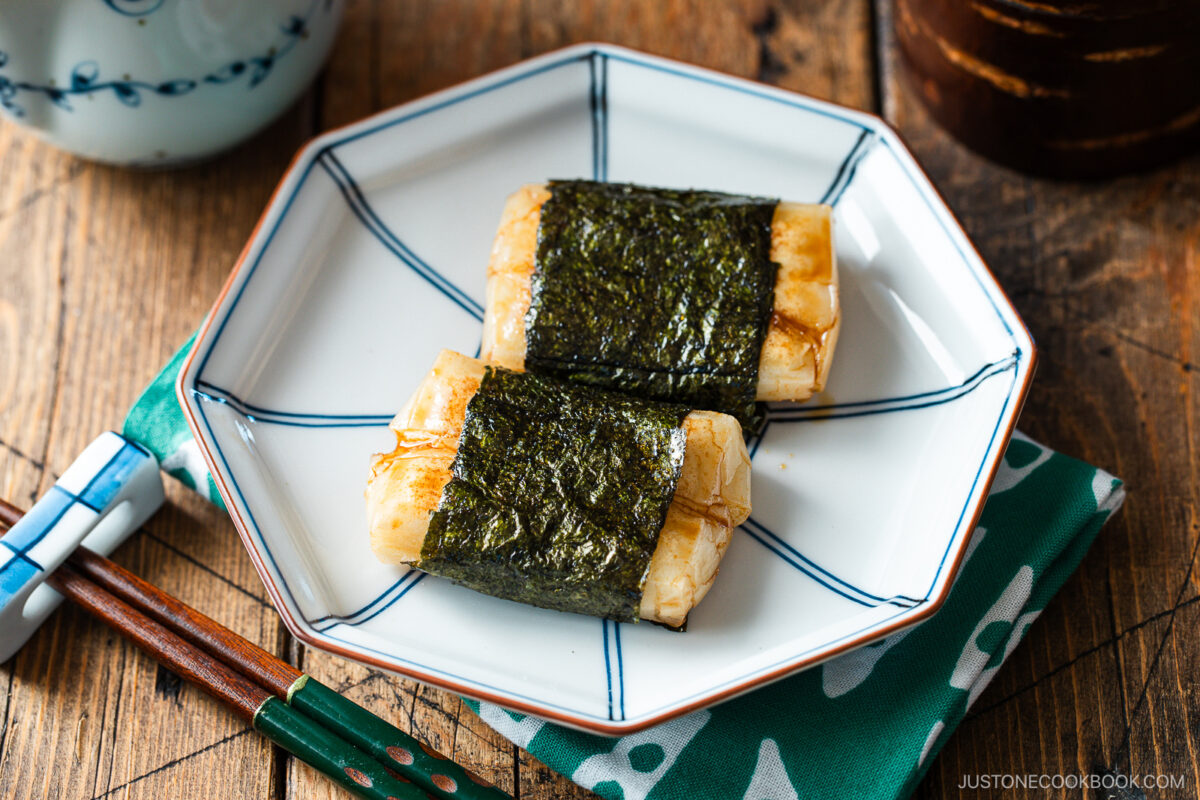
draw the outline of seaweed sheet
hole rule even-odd
[[[760,421],[755,404],[759,358],[773,306],[777,264],[770,260],[771,230],[776,200],[701,191],[682,191],[586,181],[552,181],[550,199],[541,207],[531,304],[526,317],[526,369],[604,388],[731,414],[752,431]]]
[[[578,386],[551,378],[488,366],[479,390],[470,401],[451,474],[425,536],[418,567],[488,594],[543,607],[635,622],[649,566],[682,468],[686,436],[681,424],[689,409]]]

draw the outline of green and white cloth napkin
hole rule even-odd
[[[470,703],[487,723],[561,774],[611,800],[692,800],[696,799],[797,800],[801,797],[900,799],[909,795],[959,722],[1056,591],[1077,566],[1103,523],[1125,499],[1121,481],[1094,467],[1052,451],[1018,434],[1010,443],[956,581],[943,608],[928,621],[739,698],[636,734],[614,739],[580,733],[488,704]],[[126,420],[124,434],[143,443],[160,459],[163,469],[217,503],[221,501],[177,403],[173,386],[190,341],[139,398]]]

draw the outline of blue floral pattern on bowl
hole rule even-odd
[[[234,61],[198,79],[177,79],[153,83],[124,76],[120,79],[102,80],[100,64],[94,60],[80,62],[73,69],[67,86],[40,85],[22,81],[12,81],[0,73],[0,106],[19,118],[26,112],[15,100],[20,92],[42,94],[56,106],[67,111],[73,110],[68,97],[110,91],[125,105],[133,107],[140,105],[143,91],[163,96],[177,96],[189,93],[203,83],[214,84],[230,83],[248,74],[247,89],[253,89],[264,80],[278,61],[289,53],[298,43],[309,36],[308,23],[319,2],[315,0],[303,16],[292,16],[279,28],[282,35],[281,44],[271,46],[266,53]],[[103,0],[107,5],[126,16],[143,16],[157,10],[164,0],[151,0],[152,6],[139,11],[131,9],[145,0]],[[0,70],[7,65],[8,55],[0,51]]]
[[[125,16],[136,17],[147,16],[160,8],[165,0],[103,0],[103,2],[113,10]]]

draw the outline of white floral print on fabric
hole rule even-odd
[[[983,526],[977,526],[972,533],[971,537],[968,542],[960,569],[964,568],[971,558],[978,547],[982,542],[987,533],[987,529]]]
[[[1025,630],[1036,618],[1039,611],[1020,613],[1033,588],[1033,569],[1028,565],[1024,565],[1018,571],[1001,595],[975,627],[959,657],[949,681],[950,685],[956,688],[969,691],[967,707],[974,702],[1021,639]],[[996,645],[980,647],[980,636],[997,623],[1009,625],[1003,645],[1003,656],[995,659]]]
[[[528,716],[517,718],[499,706],[480,702],[479,717],[490,726],[518,746],[526,749],[536,735],[547,723],[539,718]]]
[[[181,471],[190,478],[195,488],[199,491],[204,491],[209,485],[209,471],[206,463],[194,438],[187,438],[180,443],[176,450],[162,461],[161,468],[171,474],[176,474]]]
[[[622,738],[610,752],[595,754],[585,759],[570,777],[574,782],[588,789],[594,789],[598,784],[610,782],[619,784],[624,800],[643,800],[671,767],[685,748],[711,718],[711,712],[700,711]]]
[[[825,695],[830,698],[835,698],[845,694],[865,682],[872,672],[877,662],[891,649],[901,642],[913,629],[909,628],[887,637],[881,641],[867,645],[831,660],[822,665],[822,685]]]
[[[918,759],[918,767],[923,765],[939,736],[945,728],[945,724],[943,720],[938,720],[931,728],[926,738]]]
[[[1014,432],[1013,439],[1038,449],[1038,456],[1031,461],[1019,467],[1013,467],[1009,465],[1007,459],[1002,460],[989,491],[991,496],[1013,489],[1052,457],[1053,451],[1043,447],[1019,432]]]
[[[760,744],[756,766],[743,800],[800,800],[782,761],[778,745],[774,739],[764,738]]]

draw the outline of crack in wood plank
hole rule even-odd
[[[1175,604],[1170,610],[1166,627],[1160,639],[1149,667],[1146,671],[1138,699],[1132,711],[1128,713],[1122,741],[1115,754],[1114,765],[1119,764],[1123,756],[1127,770],[1132,770],[1132,755],[1130,748],[1132,725],[1145,703],[1150,682],[1158,666],[1164,647],[1173,634],[1175,618],[1179,609],[1183,604],[1184,595],[1191,582],[1191,578],[1200,550],[1200,536],[1197,536],[1188,566],[1178,591]]]
[[[1116,338],[1130,345],[1177,365],[1185,372],[1193,372],[1197,370],[1197,365],[1179,356],[1140,341],[1118,329],[1110,325],[1102,326]]]
[[[1079,652],[1066,661],[1048,670],[1033,681],[1024,685],[995,701],[972,709],[964,718],[964,723],[1002,707],[1018,697],[1042,685],[1049,679],[1061,673],[1089,656],[1106,648],[1118,644],[1120,640],[1152,623],[1200,601],[1200,593],[1184,600],[1172,607],[1155,613],[1119,632],[1113,637],[1107,638]]]
[[[163,764],[149,771],[139,775],[117,786],[111,788],[100,794],[94,794],[90,800],[102,800],[117,792],[167,770],[232,741],[239,739],[254,731],[251,727],[236,732],[197,750]]]
[[[514,744],[510,746],[511,748],[513,776],[513,794],[514,800],[521,800],[521,788],[520,773],[521,749]]]
[[[45,197],[53,195],[76,178],[90,163],[81,159],[74,159],[64,174],[52,180],[49,184],[36,188],[19,198],[10,206],[0,211],[0,221],[28,208]]]
[[[54,338],[54,358],[53,365],[49,374],[53,377],[49,404],[50,412],[48,419],[54,419],[61,391],[63,377],[60,372],[62,364],[67,307],[66,284],[67,262],[69,254],[70,231],[74,221],[74,214],[71,204],[64,206],[63,235],[57,263],[57,288],[59,299],[58,307],[59,311]],[[43,446],[43,451],[39,460],[42,465],[31,502],[35,501],[39,491],[45,482],[49,454],[54,432],[52,427],[48,430]]]
[[[219,580],[255,602],[261,607],[274,611],[274,607],[269,601],[237,583],[228,577],[149,530],[144,528],[141,529],[142,537],[158,544],[207,574]]]
[[[0,712],[0,759],[5,752],[4,748],[9,726],[9,712],[12,706],[12,698],[15,675],[15,670],[10,667],[7,669],[8,675],[7,685],[4,698],[4,707]]]
[[[1120,706],[1125,716],[1125,722],[1127,730],[1130,723],[1130,716],[1128,712],[1128,703],[1125,688],[1125,674],[1120,655],[1120,638],[1117,634],[1116,628],[1117,610],[1114,591],[1113,592],[1111,564],[1107,566],[1111,567],[1105,570],[1105,578],[1106,590],[1109,607],[1109,626],[1111,638],[1112,657],[1117,678],[1116,682],[1118,687]]]
[[[105,692],[104,697],[104,705],[98,719],[99,730],[97,738],[97,748],[103,748],[105,733],[115,731],[116,727],[115,721],[119,714],[119,707],[121,699],[125,674],[125,663],[127,651],[130,646],[123,638],[117,645],[119,652],[119,661],[116,694],[114,701],[114,725],[110,728],[104,724],[108,718],[109,707],[108,703],[111,693]],[[99,791],[101,783],[100,776],[103,762],[103,758],[97,757],[93,774],[92,789],[93,797]],[[112,772],[116,749],[115,738],[109,741],[110,748],[108,766],[108,774],[104,784],[111,784]]]
[[[0,438],[0,448],[4,449],[21,460],[25,462],[41,473],[47,470],[44,462],[38,460],[6,441]],[[55,475],[55,481],[59,476]]]

